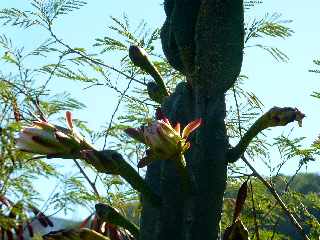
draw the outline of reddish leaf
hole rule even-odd
[[[146,166],[152,162],[153,160],[153,158],[149,156],[147,156],[141,159],[140,160],[138,163],[137,167],[140,168],[142,168]]]
[[[23,234],[23,227],[20,223],[20,226],[19,224],[15,230],[17,237],[18,240],[23,240],[24,239]]]
[[[95,215],[94,214],[93,220],[92,220],[90,228],[95,231],[98,232],[99,232],[100,229],[97,216]]]
[[[48,227],[48,223],[47,222],[43,216],[43,214],[39,213],[36,217],[39,222],[44,228]]]
[[[162,120],[167,124],[171,126],[171,124],[168,118],[164,117]]]
[[[30,238],[31,236],[31,239],[34,235],[33,227],[32,226],[30,222],[27,222],[27,226]]]
[[[72,113],[70,111],[66,111],[66,118],[67,124],[69,129],[73,129],[73,128]]]
[[[166,117],[161,108],[157,108],[156,111],[155,115],[157,120],[161,120],[165,118],[166,118]]]
[[[52,227],[54,226],[53,222],[42,212],[37,208],[33,206],[30,206],[30,208],[42,226],[45,227],[49,226]]]
[[[0,227],[0,234],[1,240],[5,240],[5,233],[4,229]]]
[[[9,240],[13,240],[13,234],[11,230],[6,230],[7,239]]]
[[[30,206],[31,211],[33,212],[36,217],[40,212],[40,210],[33,206]]]
[[[180,135],[180,123],[177,123],[174,128],[176,132]]]
[[[182,138],[188,139],[187,138],[191,132],[192,132],[198,128],[201,124],[202,123],[202,119],[200,118],[198,119],[197,119],[189,123],[183,130],[182,134]]]
[[[115,226],[112,224],[106,224],[106,230],[108,233],[108,237],[109,235],[110,240],[123,240],[123,239],[119,231],[116,226]]]
[[[145,140],[141,130],[133,128],[128,128],[124,130],[125,133],[132,138],[142,143],[145,143]]]
[[[94,214],[90,214],[84,221],[83,220],[79,226],[79,228],[85,228],[88,224],[93,215]]]
[[[247,195],[247,191],[248,187],[247,185],[247,181],[245,181],[241,186],[238,192],[236,202],[234,213],[233,220],[234,223],[237,220],[240,215],[244,205]]]
[[[46,228],[46,227],[51,226],[52,228],[53,224],[50,219],[46,217],[40,210],[33,206],[30,206],[30,207],[32,211],[35,215],[37,219],[42,226]]]
[[[54,226],[53,222],[51,221],[49,217],[48,217],[43,214],[43,215],[45,218],[49,226],[52,227]]]
[[[9,207],[10,205],[10,201],[4,196],[0,196],[0,202],[4,204],[5,206]]]
[[[240,219],[237,219],[231,226],[227,227],[225,231],[223,236],[223,240],[249,240],[249,234],[247,229],[244,225]]]

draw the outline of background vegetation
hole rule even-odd
[[[71,176],[64,171],[62,163],[14,150],[14,135],[25,125],[42,116],[58,124],[63,125],[63,115],[66,110],[76,111],[82,109],[89,113],[91,109],[86,109],[85,100],[70,94],[67,89],[63,92],[56,92],[51,88],[55,83],[63,84],[68,81],[76,81],[84,88],[107,88],[112,90],[117,103],[107,123],[99,128],[94,129],[85,122],[76,118],[76,123],[82,134],[102,149],[108,148],[120,151],[133,166],[144,156],[145,147],[124,135],[123,130],[128,127],[138,127],[151,121],[158,104],[149,97],[146,87],[151,78],[128,59],[128,49],[130,45],[138,45],[146,50],[163,77],[168,88],[172,91],[183,78],[180,73],[172,69],[164,57],[159,44],[159,29],[149,29],[147,22],[143,21],[137,26],[132,27],[129,19],[125,14],[120,18],[112,17],[107,35],[97,36],[93,44],[85,46],[72,46],[56,33],[55,28],[56,21],[63,20],[64,16],[86,5],[85,1],[65,0],[31,0],[29,9],[6,8],[0,10],[0,19],[2,24],[23,30],[37,28],[48,38],[30,50],[16,45],[16,41],[5,33],[0,34],[1,67],[0,72],[0,119],[1,133],[0,166],[0,228],[7,236],[14,232],[18,235],[22,225],[30,224],[35,220],[41,221],[43,213],[50,216],[62,211],[67,212],[78,205],[94,213],[94,203],[103,202],[113,206],[138,224],[140,207],[138,193],[130,188],[120,177],[98,173],[93,167],[83,162],[74,160],[73,166],[79,170]],[[263,160],[271,176],[264,176],[279,193],[292,213],[297,217],[313,240],[320,236],[320,202],[319,195],[320,191],[319,176],[315,174],[300,174],[301,169],[311,161],[315,161],[320,149],[319,139],[310,146],[306,147],[301,143],[306,136],[292,138],[290,134],[278,136],[271,140],[261,133],[251,144],[246,153],[249,158]],[[221,229],[225,229],[231,222],[237,192],[242,182],[249,179],[249,191],[242,218],[253,239],[298,239],[296,231],[289,223],[278,204],[261,182],[256,179],[248,168],[240,164],[233,164],[229,169],[228,188],[225,195],[223,218],[221,224]],[[262,112],[263,104],[256,95],[245,87],[246,76],[243,72],[233,87],[227,92],[228,110],[226,121],[228,133],[231,142],[236,142]],[[276,46],[265,45],[263,41],[271,41],[275,38],[287,39],[294,32],[279,14],[268,14],[246,22],[245,45],[263,50],[280,62],[285,62],[290,58]],[[40,199],[36,181],[47,177],[51,183],[58,183],[48,199]],[[299,161],[299,166],[294,176],[285,176],[281,174],[281,168],[294,159]],[[280,152],[281,162],[276,166],[271,164],[273,155],[270,150]],[[111,53],[117,59],[115,63],[107,61]],[[320,62],[315,59],[315,73]],[[313,96],[320,99],[320,94],[314,91]]]

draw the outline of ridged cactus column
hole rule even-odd
[[[186,124],[196,118],[202,118],[202,125],[191,138],[191,148],[185,155],[191,186],[188,192],[184,191],[179,179],[179,175],[172,161],[163,161],[155,162],[148,166],[146,179],[150,186],[162,197],[162,204],[160,208],[155,208],[143,199],[143,208],[140,231],[140,239],[147,240],[184,240],[217,239],[219,222],[221,217],[223,196],[227,178],[227,157],[228,144],[224,120],[226,111],[224,94],[233,85],[240,72],[242,61],[243,39],[243,2],[239,0],[164,0],[164,7],[167,16],[161,31],[162,46],[169,63],[177,70],[185,75],[187,81],[177,86],[175,92],[165,99],[161,108],[171,121]]]

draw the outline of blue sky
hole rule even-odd
[[[245,83],[245,88],[255,93],[264,103],[265,111],[274,106],[286,106],[297,107],[307,115],[302,128],[298,128],[296,124],[291,124],[284,128],[277,128],[267,133],[271,136],[277,136],[283,132],[287,132],[294,126],[294,136],[306,136],[305,145],[310,144],[320,133],[320,101],[310,96],[313,91],[320,90],[320,75],[309,73],[309,69],[313,68],[312,60],[320,56],[320,33],[318,24],[320,20],[319,14],[320,0],[310,0],[306,2],[284,0],[280,1],[272,0],[265,0],[263,4],[249,10],[245,13],[252,19],[255,16],[260,17],[268,13],[281,13],[284,19],[294,20],[289,25],[295,32],[291,37],[285,40],[280,39],[269,41],[262,41],[267,45],[272,45],[279,48],[288,55],[290,59],[288,63],[279,63],[269,55],[258,49],[246,49],[242,72],[250,77]],[[161,4],[163,0],[129,0],[107,1],[90,0],[88,4],[79,10],[58,20],[54,28],[56,33],[72,46],[77,47],[88,47],[93,44],[95,38],[108,35],[107,27],[111,22],[109,16],[121,17],[122,13],[127,13],[133,26],[137,24],[143,19],[147,21],[150,28],[160,27],[165,17]],[[57,90],[71,90],[73,94],[86,103],[88,109],[76,112],[76,116],[89,122],[89,126],[96,129],[109,120],[116,103],[116,98],[113,92],[105,88],[92,88],[81,92],[82,86],[77,83],[66,82],[56,79],[52,87]],[[5,33],[15,40],[16,44],[28,48],[36,45],[49,36],[39,29],[19,31],[0,26],[0,34]],[[28,0],[0,0],[0,8],[9,7],[14,7],[26,9],[30,7]],[[293,173],[299,161],[293,160],[284,168],[284,173],[288,174]],[[320,166],[319,161],[309,165],[308,170],[319,172]],[[264,172],[264,165],[256,161],[255,165],[260,172]],[[109,63],[116,65],[113,55],[105,57]],[[271,154],[275,165],[279,158],[278,154]]]

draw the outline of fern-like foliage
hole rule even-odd
[[[313,147],[305,148],[303,147],[302,143],[305,138],[303,137],[291,139],[290,138],[283,135],[282,136],[275,138],[275,142],[274,144],[278,147],[282,157],[283,158],[287,160],[297,157],[299,158],[301,164],[305,165],[306,164],[310,161],[315,161],[316,156],[315,155],[318,151],[317,149]]]
[[[9,8],[11,9],[1,9],[0,12],[0,21],[1,19],[3,21],[3,25],[11,25],[20,27],[25,28],[31,27],[31,26],[39,24],[39,22],[36,17],[35,19],[34,13],[29,11],[24,11],[19,9],[13,8]]]
[[[246,23],[245,26],[245,38],[246,48],[251,47],[257,47],[267,52],[272,56],[278,61],[286,62],[290,59],[287,55],[278,48],[273,46],[269,46],[259,43],[251,44],[247,44],[251,41],[255,40],[255,42],[260,38],[270,37],[275,38],[282,38],[284,39],[291,36],[294,33],[292,29],[287,26],[291,21],[289,20],[281,20],[281,14],[273,13],[275,14],[267,14],[261,19],[255,19]]]
[[[74,0],[33,0],[32,5],[41,13],[43,18],[49,23],[53,21],[56,18],[61,15],[64,15],[69,13],[80,8],[86,4],[86,1]]]
[[[112,17],[106,34],[96,38],[93,47],[73,46],[63,41],[54,31],[53,24],[56,19],[85,5],[85,1],[57,0],[32,0],[33,9],[29,12],[18,9],[0,9],[0,22],[25,28],[40,24],[50,37],[29,52],[15,46],[7,35],[0,35],[0,47],[3,52],[1,62],[10,67],[1,69],[0,80],[1,126],[5,126],[6,132],[3,136],[1,153],[5,155],[5,161],[1,169],[0,184],[6,185],[6,190],[0,194],[15,195],[16,201],[24,198],[30,202],[34,200],[36,192],[32,187],[32,180],[40,171],[43,175],[58,178],[61,182],[53,193],[45,208],[53,211],[68,210],[74,205],[80,205],[92,211],[93,204],[98,201],[105,202],[121,210],[127,209],[128,203],[135,203],[139,201],[138,194],[129,187],[121,178],[99,174],[88,164],[80,163],[80,167],[88,174],[90,180],[99,190],[100,196],[93,192],[83,176],[79,173],[64,175],[57,173],[57,168],[40,159],[36,161],[30,160],[31,155],[9,152],[13,144],[12,137],[22,124],[30,122],[34,116],[41,113],[52,120],[61,120],[62,111],[85,108],[85,105],[68,93],[52,93],[48,87],[51,82],[68,80],[77,81],[87,87],[103,86],[112,89],[119,99],[110,117],[99,131],[91,130],[84,121],[74,120],[80,131],[102,146],[120,151],[135,167],[137,162],[145,154],[145,146],[134,141],[123,133],[123,129],[129,127],[138,127],[146,124],[154,119],[154,111],[159,105],[150,99],[146,90],[146,85],[151,77],[132,64],[128,57],[128,48],[132,43],[144,48],[163,77],[168,88],[173,92],[177,83],[184,80],[182,76],[170,66],[161,53],[159,38],[159,29],[151,30],[144,20],[137,26],[131,26],[128,16],[124,15],[120,18]],[[227,94],[228,111],[226,121],[227,129],[231,144],[236,143],[261,113],[264,106],[257,96],[245,87],[246,76],[242,75]],[[265,38],[278,38],[283,39],[291,36],[294,32],[286,25],[291,21],[282,21],[277,13],[246,23],[246,33],[245,37],[246,47],[257,47],[267,52],[279,61],[287,61],[289,57],[277,48],[263,44]],[[285,221],[284,217],[279,215],[280,208],[271,201],[271,197],[259,182],[253,181],[254,191],[253,201],[260,202],[256,207],[258,221],[261,225],[261,235],[266,238],[283,237],[273,232],[264,222],[276,223],[277,219]],[[301,166],[314,159],[314,154],[318,153],[319,148],[317,141],[311,148],[302,148],[301,143],[302,139],[293,139],[278,137],[275,144],[282,154],[283,163],[297,157]],[[251,158],[271,158],[268,149],[270,144],[261,133],[251,144],[247,152]],[[222,224],[228,224],[231,220],[233,201],[231,193],[225,203],[226,209]],[[251,211],[251,204],[243,214],[247,226],[251,227],[250,231],[253,232],[254,221]],[[25,63],[31,58],[36,57],[40,62],[39,66],[26,67]],[[239,180],[230,175],[229,184],[236,190],[239,186]],[[118,64],[110,65],[107,60],[111,54],[118,60]],[[230,166],[232,170],[243,178],[238,166]],[[49,56],[55,60],[48,62],[39,60]],[[314,227],[318,224],[312,217],[308,216]],[[276,169],[272,169],[272,174],[276,174],[281,165]],[[12,179],[9,184],[4,182],[8,178]],[[296,195],[295,203],[302,198]],[[3,147],[6,140],[8,148]]]
[[[65,15],[84,6],[86,3],[85,1],[77,0],[32,0],[31,3],[34,9],[33,11],[27,10],[23,10],[15,8],[6,8],[0,10],[0,21],[2,21],[4,25],[10,25],[19,27],[24,28],[28,28],[35,25],[39,25],[46,28],[52,25],[54,20],[61,15]]]

